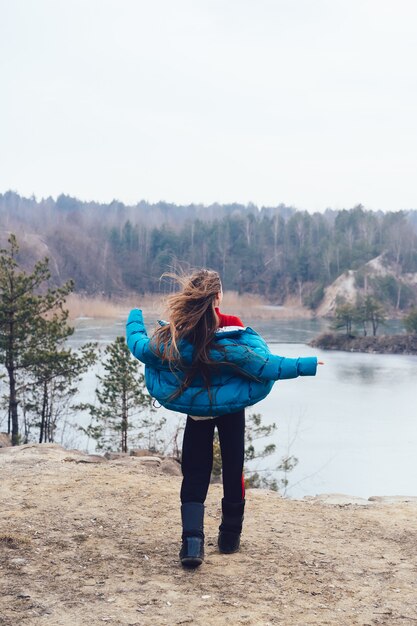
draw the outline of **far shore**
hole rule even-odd
[[[130,297],[111,299],[99,296],[92,296],[73,293],[68,296],[66,303],[71,321],[84,317],[104,319],[116,319],[127,315],[132,308],[141,308],[146,315],[153,316],[163,316],[166,311],[166,295],[146,294],[142,296],[133,293]],[[225,292],[221,309],[223,313],[237,315],[245,321],[254,320],[297,319],[310,319],[314,317],[312,311],[300,305],[294,300],[285,302],[282,306],[273,304],[264,300],[258,296],[249,294],[240,295],[235,292],[230,291]]]
[[[332,332],[326,332],[311,341],[309,345],[313,347],[317,347],[324,350],[333,350],[349,352],[358,352],[376,354],[392,354],[417,356],[417,335],[413,334],[405,334],[370,336],[355,336]]]

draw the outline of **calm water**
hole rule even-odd
[[[316,355],[326,363],[320,367],[316,377],[277,382],[268,398],[247,411],[262,413],[264,423],[276,422],[278,428],[275,438],[278,453],[258,465],[259,469],[275,467],[284,454],[296,455],[300,462],[289,475],[288,495],[295,497],[335,492],[367,497],[374,495],[417,495],[417,357],[323,352],[308,347],[305,343],[324,329],[326,325],[321,321],[294,320],[252,323],[252,327],[266,338],[273,353],[291,357]],[[79,320],[71,343],[75,346],[92,339],[104,346],[118,335],[124,334],[124,320],[114,323],[100,323],[95,320]],[[95,372],[89,372],[80,388],[80,395],[85,401],[94,399]],[[179,416],[160,409],[171,416],[172,423],[176,423]],[[394,322],[389,328],[392,333],[401,330]],[[79,443],[86,446],[86,440]]]

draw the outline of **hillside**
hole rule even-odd
[[[404,498],[367,501],[330,498],[295,501],[286,500],[269,491],[251,490],[249,495],[241,553],[228,556],[218,554],[215,543],[219,519],[220,485],[212,485],[206,507],[206,561],[198,571],[183,571],[177,559],[180,531],[178,499],[180,479],[164,461],[128,457],[111,461],[50,445],[33,445],[0,449],[1,496],[0,511],[0,626],[103,626],[150,626],[186,624],[201,626],[281,624],[285,626],[323,625],[409,625],[417,622],[417,555],[417,500]]]
[[[270,305],[281,306],[293,302],[314,312],[326,309],[325,290],[334,291],[333,284],[347,273],[353,272],[355,286],[369,289],[387,306],[404,312],[417,303],[417,233],[415,229],[415,212],[382,213],[365,210],[361,205],[345,210],[310,213],[281,205],[274,207],[258,207],[251,205],[178,206],[164,203],[151,205],[145,202],[130,207],[117,202],[104,205],[83,202],[68,196],[38,200],[22,197],[12,191],[0,195],[0,247],[7,247],[7,237],[14,232],[20,245],[19,261],[26,269],[46,254],[49,258],[53,283],[59,284],[68,279],[74,279],[76,293],[109,298],[125,298],[131,295],[170,293],[173,285],[160,277],[164,272],[195,267],[209,267],[221,273],[224,290],[259,296]],[[373,262],[391,268],[381,273]]]
[[[334,315],[335,310],[340,302],[348,302],[354,304],[359,296],[371,295],[384,302],[384,306],[392,318],[397,314],[401,300],[406,293],[409,301],[417,301],[417,272],[411,272],[403,273],[399,278],[395,267],[383,254],[374,258],[356,270],[347,270],[334,281],[324,289],[324,295],[316,310],[316,316],[321,317],[328,317]]]

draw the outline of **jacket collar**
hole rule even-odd
[[[217,329],[215,335],[219,337],[239,336],[242,332],[247,331],[249,327],[233,326],[225,326]],[[158,320],[158,324],[161,326],[164,326],[168,324],[168,322],[164,320]]]

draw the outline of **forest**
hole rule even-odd
[[[389,306],[405,310],[416,303],[415,290],[402,283],[403,276],[417,272],[417,211],[384,212],[367,210],[361,205],[341,210],[328,209],[323,213],[312,213],[283,205],[259,208],[254,205],[198,205],[180,206],[163,202],[152,204],[142,201],[131,207],[115,200],[109,204],[85,202],[64,194],[55,199],[25,198],[12,191],[0,194],[0,243],[2,247],[10,233],[15,233],[19,238],[23,263],[28,265],[41,256],[49,256],[53,281],[75,280],[75,292],[117,298],[133,293],[155,293],[170,288],[159,279],[167,271],[205,265],[221,273],[225,289],[262,295],[269,303],[281,304],[290,296],[296,297],[300,304],[314,309],[321,301],[325,288],[348,269],[360,270],[371,259],[382,256],[391,269],[391,275],[377,279],[373,287],[375,296]]]

